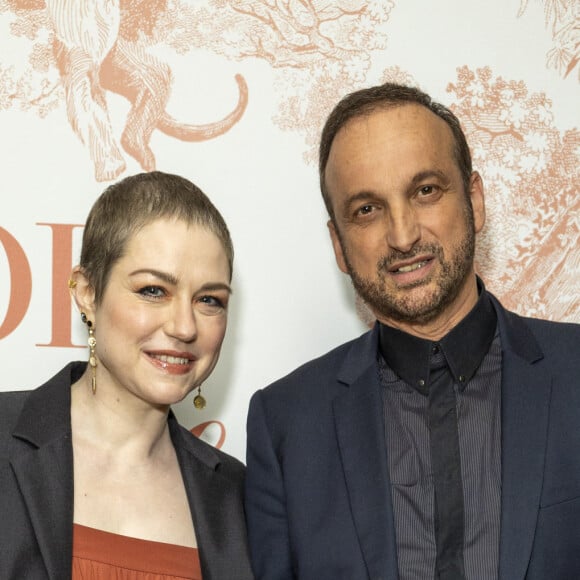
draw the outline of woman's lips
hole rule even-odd
[[[181,353],[151,352],[147,352],[147,356],[154,366],[171,374],[187,374],[191,369],[196,359],[189,353]]]

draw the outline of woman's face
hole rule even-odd
[[[123,256],[114,264],[100,304],[84,309],[94,326],[96,341],[98,391],[128,393],[152,405],[169,405],[179,401],[208,377],[216,364],[226,329],[230,274],[226,254],[218,237],[206,228],[174,219],[159,219],[144,227],[129,239]]]

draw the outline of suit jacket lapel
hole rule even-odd
[[[62,580],[70,576],[72,553],[73,491],[71,446],[70,437],[58,439],[40,449],[26,453],[12,460],[12,466],[28,511],[30,518],[49,577],[54,580]]]
[[[376,360],[377,346],[377,329],[353,346],[339,374],[339,381],[345,384],[345,391],[333,400],[333,407],[336,431],[353,519],[370,578],[385,578],[394,580],[398,578],[395,535],[384,433],[383,407]]]
[[[24,406],[13,435],[13,444],[11,450],[11,464],[29,514],[30,519],[49,577],[55,580],[62,580],[70,576],[72,551],[73,491],[73,468],[72,445],[70,430],[70,392],[71,376],[83,370],[69,365],[42,387],[31,394]]]
[[[542,361],[543,355],[535,338],[523,320],[505,311],[495,301],[501,337],[503,354],[502,371],[502,498],[499,575],[500,580],[519,580],[524,578],[531,554],[542,488],[544,459],[546,449],[551,387],[551,374]]]
[[[238,580],[252,580],[245,529],[245,520],[243,508],[242,485],[237,489],[217,471],[220,464],[220,457],[212,448],[182,432],[174,416],[170,414],[169,425],[185,485],[196,531],[202,570],[204,580],[220,580],[234,577]]]

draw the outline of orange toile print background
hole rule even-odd
[[[318,188],[316,154],[319,132],[329,109],[347,92],[388,80],[413,83],[453,109],[461,119],[486,188],[488,223],[478,242],[477,267],[487,285],[508,307],[526,315],[580,323],[580,0],[491,0],[487,2],[395,0],[0,0],[0,151],[2,171],[0,229],[0,390],[33,388],[51,376],[69,359],[86,358],[86,333],[70,304],[66,283],[71,266],[77,261],[83,222],[93,201],[110,182],[136,172],[156,169],[182,174],[200,186],[222,211],[234,238],[236,258],[229,326],[219,365],[204,387],[207,409],[195,411],[189,399],[175,408],[181,422],[209,441],[244,459],[246,409],[251,393],[298,365],[363,332],[371,320],[336,267],[325,227],[326,216]]]

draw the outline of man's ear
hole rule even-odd
[[[342,246],[339,235],[334,222],[331,218],[327,223],[334,251],[336,262],[340,270],[344,273],[348,274],[349,272],[344,255]]]
[[[478,172],[474,171],[470,178],[470,189],[469,193],[473,210],[475,232],[478,233],[483,229],[486,218],[485,208],[484,189],[482,178]]]
[[[71,297],[79,311],[85,313],[88,319],[94,323],[95,315],[95,292],[87,277],[80,266],[74,266],[70,277],[69,286]]]

